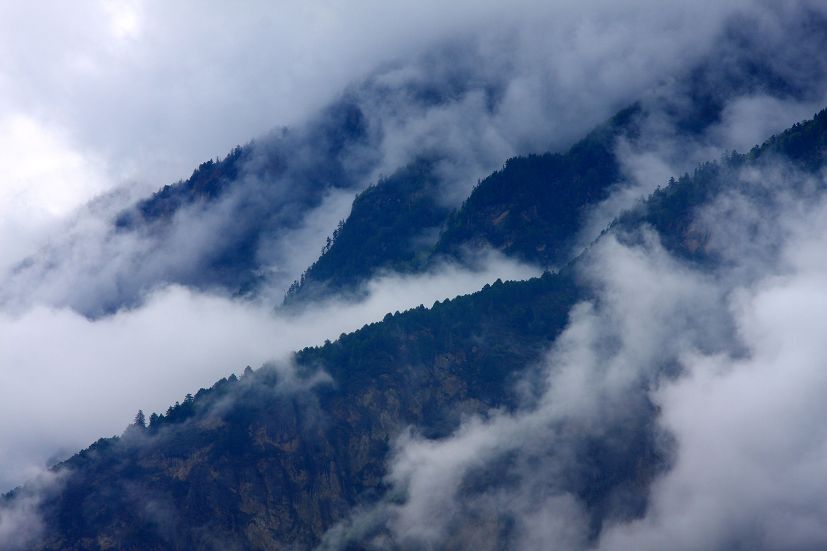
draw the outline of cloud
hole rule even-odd
[[[368,284],[366,298],[357,302],[330,300],[297,314],[275,313],[271,304],[246,302],[172,286],[153,293],[144,306],[92,321],[68,308],[35,307],[18,314],[0,313],[0,365],[4,366],[4,383],[0,389],[0,465],[0,487],[11,487],[54,454],[72,452],[103,435],[119,433],[139,409],[161,412],[184,395],[248,365],[256,367],[268,361],[284,359],[297,349],[318,344],[382,318],[388,312],[406,309],[474,291],[496,278],[521,279],[538,274],[536,270],[492,254],[475,270],[445,264],[422,276],[384,275]]]
[[[687,375],[660,387],[653,395],[661,410],[660,423],[676,437],[679,453],[674,467],[653,486],[648,514],[636,522],[614,526],[601,538],[602,549],[656,549],[667,545],[676,549],[704,548],[721,549],[742,546],[765,549],[817,549],[827,543],[827,530],[821,520],[827,512],[824,491],[827,481],[823,466],[827,460],[827,431],[819,421],[827,412],[821,397],[827,387],[827,373],[823,370],[824,347],[818,321],[827,299],[827,267],[818,251],[823,247],[827,210],[823,198],[805,208],[795,203],[776,213],[778,224],[771,223],[785,237],[779,254],[765,254],[764,259],[776,259],[774,271],[768,270],[750,285],[735,288],[728,303],[746,354],[688,355],[681,359]],[[739,215],[745,228],[753,215]],[[746,258],[753,251],[741,251]]]
[[[690,56],[715,34],[721,20],[749,2],[723,7],[717,2],[668,6],[640,0],[619,7],[607,1],[546,3],[524,0],[505,6],[498,2],[456,1],[449,6],[432,0],[409,5],[366,0],[345,6],[330,0],[315,3],[254,1],[239,10],[214,1],[170,4],[156,0],[86,0],[70,9],[58,2],[3,6],[3,93],[14,107],[72,129],[81,142],[141,171],[169,181],[204,158],[221,154],[236,144],[281,125],[294,125],[335,97],[346,85],[370,75],[379,65],[413,57],[448,39],[474,37],[487,47],[485,58],[496,61],[483,70],[497,72],[508,57],[497,51],[503,37],[524,29],[510,45],[520,64],[550,57],[552,71],[535,79],[527,72],[506,91],[508,107],[528,116],[520,101],[535,98],[543,81],[581,90],[589,74],[599,79],[589,96],[603,103],[607,90],[628,90],[637,78],[676,63],[676,51]],[[514,128],[524,133],[525,122],[514,118]],[[650,33],[631,39],[636,30],[645,26]],[[50,42],[32,38],[50,35]]]
[[[827,96],[820,94],[803,98],[782,98],[764,94],[736,93],[729,97],[721,110],[720,119],[694,135],[681,130],[675,121],[665,116],[666,109],[656,103],[684,97],[672,88],[659,91],[665,96],[654,99],[656,106],[643,117],[641,133],[633,138],[622,136],[617,140],[614,151],[621,168],[622,178],[610,187],[608,198],[587,208],[573,250],[572,257],[588,246],[616,217],[638,205],[657,189],[666,185],[670,178],[691,172],[700,164],[725,157],[733,151],[744,152],[816,113],[827,103]],[[808,74],[813,81],[810,86],[820,85],[827,73]]]
[[[821,309],[825,307],[825,280],[823,274],[800,274],[791,280],[774,282],[742,299],[738,314],[752,356],[740,361],[725,357],[703,357],[686,359],[689,375],[657,391],[656,399],[662,406],[661,424],[676,437],[680,452],[674,468],[653,486],[650,510],[644,519],[627,525],[616,525],[605,534],[602,543],[604,549],[662,549],[665,545],[675,549],[721,549],[742,546],[764,549],[817,549],[827,543],[827,531],[822,520],[827,512],[824,491],[827,481],[823,466],[827,458],[827,432],[819,421],[827,412],[821,397],[827,386],[822,360],[825,354],[823,339],[816,333]]]
[[[4,496],[0,496],[0,547],[5,550],[12,551],[31,549],[41,535],[43,527],[38,508],[43,499],[50,494],[59,491],[64,475],[47,471],[38,471],[25,488],[18,489],[7,501]]]
[[[664,186],[670,177],[692,172],[697,165],[729,155],[733,151],[745,152],[823,108],[827,101],[824,91],[827,80],[827,65],[817,53],[827,47],[827,35],[822,24],[827,16],[822,6],[815,2],[800,1],[783,6],[760,2],[736,11],[724,24],[722,33],[715,41],[712,54],[693,65],[683,66],[642,95],[643,116],[639,122],[640,129],[632,136],[622,136],[616,144],[615,153],[620,163],[623,177],[613,185],[607,198],[586,212],[574,250],[575,255],[595,239],[612,220],[644,199],[659,187]]]
[[[0,182],[0,274],[32,252],[49,233],[54,231],[63,218],[94,195],[106,189],[105,176],[100,163],[93,154],[76,150],[59,131],[45,127],[32,118],[20,115],[4,117],[0,115]]]

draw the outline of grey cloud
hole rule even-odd
[[[617,143],[616,154],[622,166],[623,178],[615,183],[609,197],[586,213],[578,240],[575,244],[575,254],[594,240],[612,220],[644,199],[673,176],[692,171],[699,164],[728,155],[733,151],[745,151],[821,109],[827,101],[824,91],[827,80],[827,65],[818,53],[827,47],[827,35],[824,31],[827,14],[818,2],[801,1],[780,5],[759,2],[749,8],[742,6],[725,23],[721,35],[715,39],[711,55],[695,65],[688,64],[659,82],[640,99],[644,112],[637,135],[623,137]]]
[[[657,189],[666,185],[671,177],[690,172],[701,163],[725,157],[733,151],[746,151],[773,135],[810,116],[822,108],[827,98],[785,99],[769,95],[753,95],[748,92],[744,94],[735,93],[724,103],[720,119],[697,135],[683,133],[674,120],[664,116],[666,109],[657,105],[663,98],[659,96],[654,98],[655,108],[648,111],[641,122],[642,130],[633,138],[626,136],[619,138],[615,146],[615,153],[621,166],[622,178],[612,186],[607,198],[589,208],[583,217],[582,226],[573,248],[573,257],[585,248],[622,213],[635,207]],[[813,76],[820,85],[827,73]]]
[[[9,551],[15,551],[29,549],[38,542],[43,530],[43,525],[38,508],[41,502],[50,494],[59,490],[65,473],[57,473],[46,471],[40,471],[33,476],[28,484],[7,495],[0,495],[0,548]]]
[[[447,38],[491,34],[492,40],[483,37],[485,59],[499,58],[489,71],[497,71],[508,58],[501,46],[517,47],[517,63],[534,63],[551,55],[552,73],[545,80],[580,90],[588,75],[599,75],[591,98],[603,103],[606,90],[629,90],[638,78],[674,63],[675,53],[694,54],[717,30],[723,17],[750,3],[742,2],[725,6],[712,2],[670,6],[639,0],[620,7],[605,1],[548,4],[531,0],[504,5],[497,2],[455,2],[448,6],[436,1],[392,5],[371,0],[343,6],[337,3],[255,2],[237,10],[219,2],[174,4],[157,1],[88,2],[68,8],[57,1],[36,6],[5,5],[3,72],[13,104],[69,127],[81,140],[121,161],[168,165],[147,173],[168,181],[203,158],[213,156],[276,125],[295,124],[332,99],[344,86],[371,73],[378,65],[413,56]],[[524,99],[534,98],[543,82],[526,73],[506,91],[509,106],[528,116]],[[508,44],[501,41],[516,28],[525,28]],[[651,38],[634,32],[642,27],[651,32]],[[49,41],[31,40],[40,36],[54,37]],[[625,68],[610,65],[627,60]],[[58,96],[51,91],[58,87],[65,92]]]

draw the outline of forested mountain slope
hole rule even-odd
[[[519,378],[528,374],[569,321],[573,304],[594,297],[594,289],[580,270],[587,257],[597,254],[593,248],[559,272],[524,282],[497,283],[465,297],[395,315],[320,347],[296,353],[294,376],[287,367],[272,366],[225,380],[171,408],[164,416],[151,418],[149,427],[132,426],[119,438],[103,440],[55,468],[64,472],[60,486],[37,506],[46,528],[42,549],[185,549],[196,547],[259,549],[308,547],[319,543],[327,530],[362,506],[388,499],[387,462],[393,441],[411,424],[427,438],[447,437],[466,414],[521,408]],[[823,168],[827,151],[827,110],[745,154],[706,165],[658,190],[642,207],[624,216],[608,233],[622,240],[635,239],[653,227],[667,247],[706,271],[724,261],[691,236],[692,218],[713,199],[729,191],[747,191],[759,204],[773,183],[755,187],[743,176],[771,161],[793,171],[812,173]],[[606,522],[638,517],[646,508],[649,484],[670,462],[669,450],[653,423],[657,408],[641,389],[638,406],[618,425],[613,438],[599,437],[569,426],[576,456],[560,477],[560,486],[585,504],[592,538],[597,536]],[[513,534],[507,518],[465,518],[456,525],[457,547],[464,546],[462,536],[484,529],[489,548],[509,548]],[[460,492],[478,495],[509,471],[507,459],[465,483]],[[28,490],[24,487],[3,499],[25,499]],[[512,225],[515,234],[534,231],[528,220],[523,227]],[[373,538],[381,526],[362,535]]]
[[[323,292],[355,290],[380,269],[408,272],[420,271],[436,260],[462,261],[465,256],[483,248],[492,248],[521,259],[548,267],[566,261],[587,209],[607,197],[609,188],[620,178],[619,164],[613,152],[619,137],[633,138],[640,107],[634,106],[623,110],[564,154],[550,153],[509,159],[501,169],[481,181],[460,208],[453,212],[438,202],[439,185],[434,183],[434,162],[421,160],[371,187],[356,198],[349,217],[334,233],[330,245],[288,293],[288,303]]]
[[[507,160],[503,168],[482,181],[449,221],[435,248],[435,254],[458,254],[463,247],[491,246],[508,254],[549,267],[567,263],[587,208],[607,198],[610,188],[621,178],[619,162],[614,152],[618,138],[635,139],[637,119],[642,114],[639,105],[622,110],[601,127],[576,144],[565,154],[549,153]]]
[[[356,291],[362,283],[381,270],[390,270],[398,272],[414,272],[421,269],[451,209],[439,201],[439,176],[436,172],[436,160],[420,159],[358,194],[354,200],[347,220],[341,222],[328,241],[320,256],[293,285],[287,293],[286,302],[291,303],[328,294],[334,291]]]
[[[263,278],[266,260],[261,253],[265,242],[298,226],[307,212],[320,206],[331,190],[357,190],[375,162],[365,151],[372,139],[366,118],[351,98],[345,97],[324,111],[304,128],[280,131],[232,151],[224,159],[202,163],[188,179],[165,187],[122,213],[114,221],[118,232],[152,232],[163,238],[171,230],[176,216],[188,211],[227,210],[232,219],[222,240],[215,240],[202,267],[174,282],[203,288],[218,287],[234,293],[252,292]]]

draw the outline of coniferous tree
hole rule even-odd
[[[139,409],[134,419],[133,425],[142,428],[146,428],[146,420],[143,411]]]

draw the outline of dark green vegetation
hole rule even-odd
[[[120,438],[102,440],[56,468],[68,470],[61,490],[41,505],[46,532],[43,549],[274,549],[293,545],[303,549],[317,543],[327,529],[359,505],[378,501],[387,489],[383,477],[392,440],[410,424],[430,438],[440,438],[456,428],[463,414],[518,408],[513,383],[528,374],[567,323],[571,305],[594,296],[578,276],[580,260],[576,259],[559,272],[523,282],[494,283],[475,294],[393,315],[321,347],[302,350],[295,355],[298,378],[281,376],[277,366],[226,379],[171,408],[164,416],[151,416],[149,426],[133,425]],[[780,159],[791,161],[786,170],[818,170],[827,156],[827,114],[826,110],[749,152],[705,165],[658,190],[643,206],[623,216],[613,228],[626,239],[645,223],[654,227],[667,247],[694,263],[715,264],[714,251],[692,233],[693,214],[710,200],[731,189],[760,196],[764,188],[739,180],[738,171]],[[577,450],[579,469],[564,484],[588,506],[594,534],[612,514],[608,504],[622,496],[630,517],[644,511],[649,481],[668,464],[652,427],[654,406],[648,405],[649,414],[632,417],[612,441],[584,440]],[[521,185],[543,187],[548,172],[530,168],[548,163],[559,170],[564,158],[551,156],[508,163],[526,179]],[[575,176],[554,182],[556,193],[575,198],[573,204],[593,196],[559,187],[593,181]],[[462,210],[466,220],[488,220],[474,211],[496,202],[469,198]],[[516,219],[509,226],[516,235],[533,235],[533,222]],[[361,196],[365,203],[395,200],[377,187]],[[507,527],[493,534],[492,546],[509,547]],[[542,252],[534,236],[512,251]],[[496,174],[480,188],[483,197],[503,179]],[[561,243],[556,233],[547,243]]]
[[[622,111],[563,154],[549,153],[509,159],[503,168],[482,181],[458,211],[452,215],[435,249],[437,254],[457,254],[463,247],[489,245],[510,255],[546,266],[562,265],[571,258],[573,242],[580,228],[586,208],[607,198],[610,187],[620,179],[620,167],[614,151],[618,137],[634,138],[636,134],[636,120],[642,113],[637,105]]]
[[[570,259],[573,245],[587,208],[607,198],[610,187],[620,179],[619,165],[614,152],[616,141],[620,136],[634,138],[640,107],[634,106],[622,111],[563,154],[551,153],[509,159],[501,169],[481,181],[460,208],[453,212],[438,203],[435,197],[439,188],[434,161],[419,160],[360,194],[354,202],[350,216],[339,226],[322,255],[290,289],[286,302],[326,292],[355,290],[379,269],[390,269],[400,272],[417,272],[442,259],[462,260],[465,255],[486,247],[496,249],[516,258],[546,266],[562,264]]]
[[[365,190],[355,198],[347,222],[342,221],[327,243],[320,257],[288,291],[287,303],[302,297],[318,295],[334,290],[353,290],[381,269],[403,272],[413,272],[425,263],[426,255],[450,210],[438,202],[439,180],[435,172],[435,161],[423,159],[415,162]]]
[[[163,220],[168,221],[179,209],[196,203],[215,201],[223,195],[232,181],[238,178],[244,161],[251,153],[251,145],[244,148],[236,147],[222,160],[210,160],[201,164],[186,181],[180,181],[172,185],[167,185],[147,199],[139,201],[132,210],[121,213],[115,220],[116,228],[129,229],[141,223],[151,223]]]

